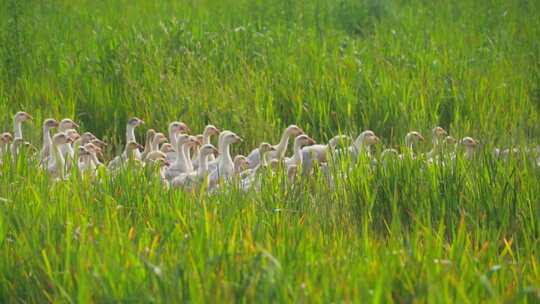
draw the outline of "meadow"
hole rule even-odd
[[[66,182],[53,182],[32,159],[5,160],[0,170],[0,302],[354,302],[431,302],[438,303],[517,302],[536,303],[540,301],[540,169],[520,155],[504,163],[493,158],[492,147],[536,146],[540,140],[540,1],[481,1],[269,0],[175,1],[38,1],[2,0],[0,12],[0,128],[11,131],[13,114],[22,109],[33,115],[35,122],[24,126],[25,135],[35,144],[41,143],[41,121],[48,117],[70,117],[109,143],[108,159],[122,150],[126,120],[134,115],[145,119],[146,126],[165,131],[168,122],[179,119],[198,132],[208,123],[234,131],[245,139],[233,152],[244,154],[264,140],[276,143],[284,126],[295,122],[320,143],[339,133],[356,134],[365,129],[373,130],[384,140],[378,148],[402,146],[404,135],[411,130],[421,131],[429,138],[429,129],[440,124],[456,137],[473,136],[483,144],[475,160],[458,159],[442,167],[411,160],[373,167],[363,158],[346,177],[329,186],[321,174],[290,185],[282,175],[265,178],[260,191],[244,192],[231,188],[212,195],[164,190],[152,168],[125,170],[114,176],[101,171],[95,181],[72,175]],[[426,153],[430,147],[429,141],[419,148]],[[346,161],[333,170],[346,168]]]

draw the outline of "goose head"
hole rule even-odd
[[[137,127],[145,123],[144,122],[142,119],[141,119],[137,117],[133,117],[128,120],[127,125],[133,128]]]
[[[355,148],[364,147],[369,147],[374,145],[380,142],[380,140],[378,136],[376,136],[374,132],[370,130],[366,130],[359,134],[354,143]]]
[[[80,136],[78,132],[74,129],[66,129],[64,133],[70,140],[70,142],[74,142],[80,138]]]
[[[91,142],[92,141],[96,139],[94,135],[92,133],[88,132],[84,132],[81,136],[80,134],[79,142],[84,145]]]
[[[474,139],[471,137],[464,137],[460,142],[460,144],[467,148],[471,148],[473,149],[478,145],[478,141]]]
[[[240,172],[246,170],[249,166],[249,162],[247,158],[245,156],[241,155],[236,155],[234,158],[233,162],[234,164],[234,168],[236,172]]]
[[[303,134],[298,136],[295,138],[295,147],[301,148],[301,147],[309,145],[312,145],[316,143],[315,140],[314,140],[310,137],[307,135]]]
[[[53,136],[53,143],[58,146],[65,144],[67,144],[71,142],[71,140],[66,134],[62,132],[63,133],[58,133]]]
[[[33,118],[31,115],[26,112],[22,111],[20,111],[15,114],[14,119],[15,122],[22,122],[30,120],[34,119]]]
[[[89,142],[91,143],[102,149],[106,148],[107,146],[107,144],[101,140],[97,138],[93,139]]]
[[[171,146],[173,145],[169,143],[165,143],[161,146],[160,151],[163,153],[171,153],[175,151],[173,146]]]
[[[451,136],[446,136],[445,139],[445,143],[446,145],[450,145],[452,146],[456,144],[457,144],[458,140]]]
[[[218,135],[220,132],[220,130],[216,127],[213,125],[207,125],[204,130],[203,134],[208,135]]]
[[[95,145],[92,143],[88,143],[83,146],[86,150],[88,152],[91,154],[96,154],[94,155],[102,157],[103,155],[102,151],[103,151],[100,147]]]
[[[156,132],[153,138],[153,143],[156,145],[158,145],[166,142],[167,141],[167,137],[162,133],[158,132],[157,134]]]
[[[0,135],[0,143],[4,144],[8,144],[13,141],[13,137],[9,132],[5,132]]]
[[[150,141],[152,141],[156,133],[157,132],[153,129],[148,129],[146,133],[146,139]]]
[[[68,118],[65,118],[61,120],[59,124],[59,129],[60,131],[64,131],[70,129],[74,129],[79,128],[79,125],[75,123],[72,119]]]
[[[286,128],[285,133],[290,136],[295,137],[304,134],[304,130],[296,125],[291,125]]]
[[[171,135],[181,133],[190,133],[191,131],[190,129],[185,123],[177,121],[176,121],[169,123],[169,134]]]
[[[80,146],[78,149],[78,153],[79,157],[87,156],[91,155],[91,154],[88,149],[84,146]]]
[[[223,134],[222,140],[224,144],[232,144],[236,143],[241,142],[243,141],[241,137],[230,131],[224,131],[219,135]],[[224,134],[222,133],[226,133]]]
[[[407,147],[411,147],[419,142],[424,141],[424,137],[419,132],[415,131],[410,131],[405,137],[405,143]]]
[[[259,145],[259,150],[261,154],[261,155],[271,151],[275,151],[276,150],[275,147],[270,144],[266,142],[264,142]]]
[[[126,144],[126,149],[128,153],[131,152],[132,152],[137,149],[141,149],[143,148],[142,145],[141,145],[134,141],[131,141]]]
[[[59,122],[56,120],[52,118],[47,118],[49,119],[44,120],[43,124],[43,128],[46,129],[50,129],[55,128],[59,126]]]
[[[216,147],[211,144],[206,144],[202,146],[200,150],[200,155],[203,157],[205,157],[212,154],[219,154],[217,149],[216,148]]]
[[[180,151],[182,150],[180,149],[184,144],[189,143],[193,141],[191,136],[186,134],[178,134],[176,137],[176,144],[179,152]]]
[[[436,127],[432,129],[432,135],[433,133],[434,140],[439,140],[443,139],[448,135],[447,131],[443,128],[439,126],[436,126]]]
[[[154,151],[149,153],[146,160],[154,164],[156,164],[160,166],[167,166],[171,164],[167,161],[167,157],[166,154],[160,151]]]

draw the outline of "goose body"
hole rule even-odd
[[[199,164],[197,171],[187,172],[189,173],[183,173],[173,179],[170,186],[177,187],[184,187],[193,185],[199,183],[204,180],[208,173],[208,156],[218,152],[214,146],[210,144],[206,144],[201,147],[200,151]]]
[[[282,134],[280,141],[277,145],[274,145],[274,151],[271,151],[268,155],[268,160],[276,159],[280,160],[284,159],[286,153],[289,140],[290,137],[295,137],[304,133],[302,129],[295,125],[291,125],[286,128]],[[253,168],[258,165],[261,159],[261,154],[258,148],[252,151],[247,157],[250,164],[250,168]]]
[[[183,173],[191,172],[190,167],[188,164],[188,160],[185,152],[187,147],[190,145],[195,144],[193,138],[186,134],[180,134],[175,138],[176,146],[176,155],[172,164],[168,168],[165,173],[166,180],[172,180],[176,177]]]
[[[242,140],[239,136],[234,133],[230,131],[224,131],[220,133],[220,138],[219,155],[217,167],[210,173],[209,178],[209,186],[210,188],[214,187],[218,183],[220,179],[227,180],[231,178],[234,174],[235,166],[232,157],[230,153],[230,147],[232,144],[240,142]]]

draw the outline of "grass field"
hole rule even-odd
[[[275,143],[284,126],[295,122],[321,143],[339,132],[355,134],[369,127],[382,137],[384,147],[402,145],[404,134],[413,129],[428,135],[432,126],[441,125],[457,137],[473,136],[483,143],[481,155],[472,162],[460,158],[445,166],[430,166],[411,160],[373,168],[363,159],[348,176],[330,187],[320,175],[290,187],[283,176],[263,179],[262,191],[245,193],[232,189],[213,195],[164,190],[154,172],[133,168],[113,177],[102,171],[97,181],[72,177],[64,183],[53,183],[32,161],[5,162],[0,173],[0,302],[299,302],[526,302],[540,302],[540,170],[519,157],[508,162],[495,161],[490,152],[493,146],[534,145],[540,141],[540,1],[481,1],[269,0],[173,1],[37,1],[3,0],[0,11],[0,126],[4,131],[12,128],[11,116],[18,110],[28,111],[36,121],[23,129],[34,144],[41,143],[40,123],[46,117],[71,117],[111,144],[109,156],[122,149],[125,122],[130,116],[139,116],[151,127],[165,131],[168,122],[180,119],[199,132],[207,122],[234,131],[246,140],[234,150],[244,154],[264,139]],[[429,141],[420,150],[429,151]]]

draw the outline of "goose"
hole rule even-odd
[[[29,149],[32,153],[35,152],[37,152],[37,148],[27,141],[22,138],[14,138],[11,145],[11,151],[15,154],[12,154],[14,160],[17,160],[18,153],[19,151],[19,147],[25,147]]]
[[[71,139],[64,133],[58,133],[53,136],[52,142],[52,146],[51,157],[48,162],[47,171],[53,178],[63,180],[65,179],[65,159],[61,151],[62,146],[70,143]]]
[[[169,124],[168,130],[169,142],[173,145],[171,146],[176,147],[176,136],[180,134],[189,133],[192,131],[190,129],[185,123],[177,121],[174,121]],[[171,152],[167,153],[167,160],[172,163],[175,159],[176,155],[175,150]]]
[[[194,171],[194,168],[191,155],[192,150],[197,149],[198,149],[201,144],[201,139],[197,136],[190,136],[191,142],[187,145],[184,146],[184,152],[186,159],[186,165],[188,169],[188,172]]]
[[[59,126],[59,122],[52,118],[49,118],[44,121],[42,126],[43,134],[43,146],[40,152],[39,156],[40,164],[42,164],[46,163],[46,161],[50,154],[50,149],[52,145],[52,138],[50,132],[50,130]]]
[[[418,132],[416,131],[412,131],[408,133],[407,133],[405,137],[405,143],[407,151],[407,154],[404,153],[400,155],[400,159],[404,159],[405,157],[409,157],[413,159],[417,158],[416,157],[414,151],[414,149],[418,143],[418,142],[423,141],[424,141],[424,137]]]
[[[240,175],[244,172],[249,168],[249,163],[248,158],[242,155],[236,155],[233,160],[234,168],[234,175]]]
[[[159,151],[159,145],[167,141],[167,139],[165,135],[163,133],[157,132],[152,137],[152,139],[150,143],[150,148],[147,154],[145,156],[144,152],[141,158],[144,161],[148,154],[153,153],[151,152]],[[145,149],[146,151],[146,146]]]
[[[91,153],[85,146],[80,146],[78,149],[78,157],[77,166],[81,174],[94,173],[96,169],[96,165],[94,164],[92,160]]]
[[[89,157],[92,164],[95,168],[103,166],[103,163],[99,160],[98,156],[104,157],[103,156],[102,149],[96,145],[92,143],[87,143],[84,147],[87,151],[89,153]]]
[[[210,173],[209,178],[209,187],[210,189],[214,188],[221,179],[226,180],[230,179],[234,175],[235,171],[235,165],[232,159],[230,152],[230,145],[236,143],[243,141],[239,136],[232,132],[227,130],[220,132],[220,137],[221,141],[218,147],[219,154],[217,167]]]
[[[360,156],[365,153],[369,157],[371,158],[371,147],[380,142],[379,136],[376,136],[374,132],[370,130],[366,130],[361,132],[354,141],[352,145],[345,150],[336,150],[334,156],[334,161],[336,161],[340,158],[346,154],[350,154],[353,163],[357,162]]]
[[[268,168],[267,154],[271,151],[275,151],[275,147],[265,141],[259,145],[259,149],[261,156],[261,160],[257,166],[252,169],[248,169],[244,171],[240,175],[242,179],[240,186],[241,189],[246,190],[250,188],[256,181],[257,176],[260,172],[262,168]],[[260,189],[260,184],[257,184],[257,189]],[[236,163],[235,166],[236,169]],[[246,160],[247,162],[247,157]]]
[[[9,132],[5,132],[0,135],[0,166],[3,162],[3,160],[4,156],[8,150],[8,148],[9,144],[13,141],[13,137]]]
[[[465,149],[464,158],[469,160],[473,158],[474,156],[475,148],[477,147],[478,143],[479,142],[471,137],[464,137],[460,142],[460,143]]]
[[[124,150],[122,154],[118,156],[117,156],[109,163],[108,168],[110,170],[116,170],[120,168],[126,163],[130,161],[140,161],[136,156],[136,152],[137,150],[143,147],[141,145],[134,141],[131,141],[127,142]]]
[[[18,158],[17,157],[18,152],[18,148],[23,141],[22,142],[23,137],[22,132],[22,123],[33,119],[32,116],[27,113],[23,111],[20,111],[15,114],[13,119],[14,121],[14,125],[13,142],[11,146],[11,153],[14,159]]]
[[[324,163],[328,162],[328,155],[334,152],[335,149],[338,144],[347,140],[350,140],[350,137],[346,135],[337,135],[331,138],[327,144],[316,144],[308,146],[302,148],[302,155],[303,159],[302,166],[302,173],[305,175],[309,174],[312,170],[313,166],[315,162]]]
[[[167,159],[167,155],[164,153],[160,151],[153,151],[148,154],[146,161],[147,159],[146,165],[151,165],[157,167],[159,173],[160,179],[168,189],[169,183],[165,176],[165,173],[170,163]]]
[[[303,134],[305,132],[301,128],[295,125],[291,125],[286,128],[282,134],[280,142],[276,145],[274,145],[275,150],[270,152],[268,155],[268,160],[271,160],[275,158],[284,159],[286,153],[289,140],[290,137],[295,137]],[[247,157],[250,164],[250,168],[253,168],[259,164],[260,160],[260,152],[257,148],[250,152]]]
[[[75,123],[72,119],[68,118],[64,118],[59,122],[58,129],[59,132],[64,132],[68,130],[69,129],[78,129],[79,127],[79,125]]]
[[[189,167],[187,163],[188,161],[185,152],[185,146],[195,144],[193,138],[186,134],[178,134],[175,139],[176,145],[176,155],[173,162],[167,169],[165,173],[166,179],[170,181],[180,174],[190,172]]]
[[[153,129],[148,129],[146,135],[145,144],[144,149],[141,155],[141,159],[145,160],[144,159],[146,158],[147,154],[151,152],[151,148],[153,139],[156,133],[157,132]]]
[[[203,145],[210,144],[211,142],[211,136],[215,135],[219,135],[220,131],[218,128],[213,125],[207,125],[204,130],[202,135],[202,139],[201,146]],[[194,169],[198,169],[197,168],[199,164],[199,154],[197,153],[192,161]],[[207,156],[209,161],[214,161],[215,159],[214,155],[212,154]]]
[[[432,128],[432,150],[426,153],[426,158],[428,161],[432,161],[436,158],[435,157],[440,155],[444,144],[444,140],[447,135],[448,135],[447,131],[443,128],[439,126]]]
[[[168,129],[169,141],[173,146],[173,148],[176,144],[176,137],[178,134],[185,133],[190,133],[191,131],[187,125],[185,123],[177,121],[172,121],[169,125]]]
[[[22,131],[22,123],[33,119],[33,117],[27,113],[23,111],[19,111],[21,112],[17,112],[14,116],[14,128],[13,139],[22,138],[23,138]]]
[[[302,165],[303,157],[302,152],[301,150],[303,146],[312,145],[316,143],[313,139],[308,136],[308,135],[303,134],[298,136],[297,136],[294,141],[293,152],[293,156],[290,158],[286,158],[285,161],[286,168],[288,168],[292,165],[300,166]]]
[[[168,143],[164,143],[161,147],[160,150],[161,152],[166,154],[167,155],[169,153],[174,153],[175,151],[175,150],[172,144]]]
[[[133,117],[128,120],[126,127],[126,143],[133,142],[137,143],[137,141],[135,135],[135,129],[139,126],[145,123],[144,122],[144,121],[137,117]],[[141,158],[141,152],[139,151],[140,145],[133,151],[135,159],[140,160]]]
[[[71,144],[77,141],[80,137],[79,133],[74,129],[69,129],[64,132],[63,132],[69,139],[70,140],[68,144],[61,145],[60,149],[63,157],[65,161],[66,169],[69,170],[71,169],[73,160],[77,160],[76,150],[74,148]]]
[[[204,144],[200,149],[199,165],[198,166],[197,171],[193,171],[188,173],[183,173],[173,179],[170,185],[174,187],[189,186],[198,183],[205,179],[208,174],[208,156],[218,152],[216,148],[211,144]]]

